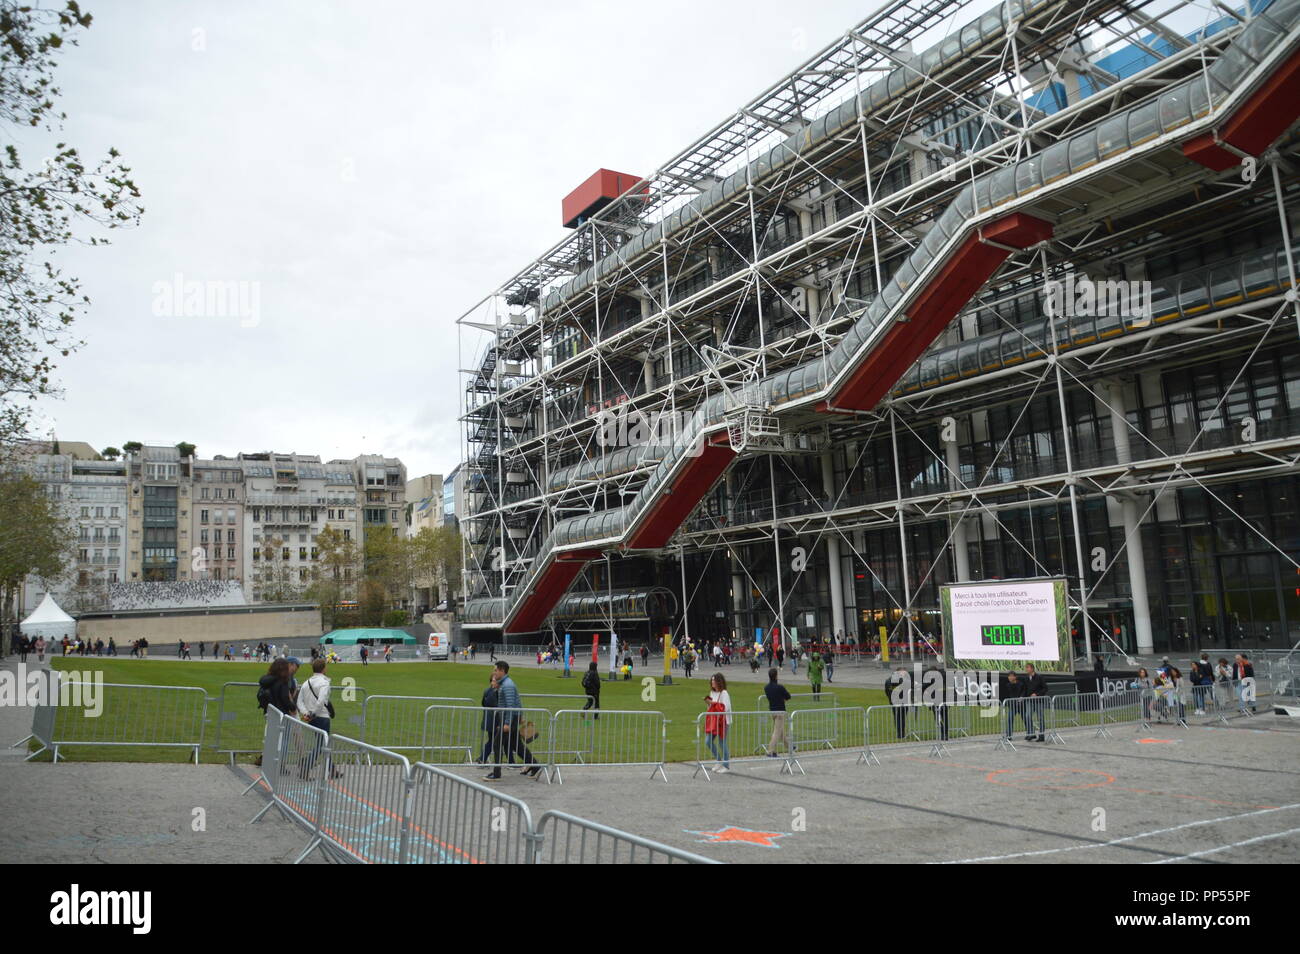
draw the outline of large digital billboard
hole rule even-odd
[[[951,584],[940,587],[940,596],[945,638],[943,643],[947,668],[995,670],[1022,670],[1027,663],[1033,663],[1042,672],[1073,672],[1073,663],[1069,624],[1066,581],[1062,578]]]

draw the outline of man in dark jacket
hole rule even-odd
[[[786,728],[786,703],[792,698],[787,688],[778,682],[778,669],[772,668],[768,671],[769,681],[764,688],[769,710],[772,714],[773,728],[767,751],[768,757],[779,757],[782,747],[789,748],[789,740]]]
[[[1028,734],[1025,741],[1034,741],[1045,742],[1045,710],[1048,703],[1048,690],[1045,680],[1036,670],[1034,664],[1027,664],[1025,684],[1025,721]],[[1035,722],[1038,732],[1034,732]]]
[[[1015,717],[1018,713],[1028,729],[1024,708],[1024,700],[1027,694],[1027,687],[1015,671],[1009,671],[1006,676],[1006,683],[1000,686],[1000,694],[1006,714],[1006,730],[1005,737],[1009,740],[1013,734]]]
[[[500,732],[499,722],[502,714],[497,711],[499,694],[498,685],[498,674],[494,669],[491,674],[489,686],[484,690],[480,705],[484,709],[482,727],[487,737],[482,750],[481,764],[487,764],[493,752],[495,741]]]
[[[486,776],[484,780],[499,780],[501,755],[507,754],[512,765],[514,755],[519,755],[527,766],[521,774],[536,776],[542,769],[521,737],[521,715],[522,703],[517,687],[508,674],[510,666],[505,660],[497,660],[494,671],[498,693],[495,725],[497,729],[494,740],[494,770]]]
[[[906,737],[906,722],[908,709],[906,704],[910,681],[907,671],[900,666],[884,683],[884,690],[891,706],[896,730],[897,738],[901,740]]]
[[[601,682],[598,672],[597,663],[592,661],[580,684],[588,696],[582,710],[585,711],[594,707],[597,711],[594,718],[599,720],[600,696]]]

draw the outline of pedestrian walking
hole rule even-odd
[[[1045,718],[1048,692],[1046,683],[1033,664],[1027,664],[1025,686],[1025,711],[1027,732],[1026,741],[1034,741],[1045,742]]]
[[[1252,713],[1257,712],[1256,699],[1256,683],[1253,665],[1245,653],[1236,654],[1233,676],[1238,683],[1239,691],[1239,711],[1245,715],[1248,706]]]
[[[486,738],[481,754],[480,764],[487,765],[494,750],[496,740],[500,734],[498,700],[499,692],[498,686],[499,678],[499,673],[495,669],[490,672],[489,683],[482,696],[481,705],[484,711],[482,726],[485,732]]]
[[[814,699],[819,701],[822,684],[822,679],[825,666],[819,652],[813,652],[807,665],[807,673]]]
[[[1208,697],[1212,693],[1214,681],[1212,671],[1206,662],[1192,661],[1189,679],[1191,683],[1196,715],[1203,715],[1207,713],[1208,707]]]
[[[648,666],[649,651],[647,646],[643,644],[640,650],[640,654],[643,662],[643,667]]]
[[[1186,727],[1185,713],[1187,704],[1190,700],[1190,686],[1186,678],[1177,667],[1170,667],[1170,673],[1174,689],[1172,697],[1176,705],[1177,724]]]
[[[330,701],[331,681],[326,674],[327,661],[319,658],[312,663],[313,674],[304,684],[297,696],[296,704],[299,717],[310,725],[322,730],[328,737],[335,709]],[[300,768],[300,778],[307,779],[319,756],[321,741],[318,736],[313,750]],[[327,768],[332,779],[341,778],[343,773],[331,765]]]
[[[728,731],[732,721],[732,711],[731,699],[726,687],[726,678],[720,673],[714,673],[710,681],[710,691],[704,698],[706,705],[705,732],[706,744],[714,756],[716,772],[729,773],[729,752],[727,740]]]
[[[908,709],[904,698],[906,694],[905,687],[909,685],[909,677],[905,669],[899,666],[891,676],[884,682],[884,690],[892,708],[892,712],[897,738],[901,740],[906,737],[906,725]]]
[[[1155,683],[1145,667],[1140,667],[1133,685],[1138,691],[1142,707],[1143,722],[1150,722],[1154,697]]]
[[[501,758],[503,753],[508,754],[512,765],[515,754],[521,756],[526,767],[521,774],[536,777],[542,768],[527,747],[523,732],[525,727],[521,719],[522,704],[517,686],[509,676],[509,663],[500,659],[494,667],[498,674],[498,709],[502,710],[498,724],[499,731],[494,741],[495,763],[494,771],[485,776],[485,780],[499,780],[501,776]]]
[[[1028,733],[1029,727],[1026,716],[1024,703],[1027,695],[1027,686],[1019,677],[1015,670],[1007,672],[1007,681],[1005,687],[1000,689],[1000,695],[1004,701],[1006,712],[1006,728],[1005,739],[1010,740],[1014,732],[1015,717],[1019,715]]]
[[[788,751],[789,741],[786,725],[786,706],[791,697],[787,688],[779,683],[778,678],[779,670],[772,668],[768,672],[769,680],[764,691],[772,717],[773,727],[767,753],[768,757],[779,757],[778,744]]]
[[[587,698],[584,704],[583,711],[593,708],[597,710],[594,716],[595,720],[599,718],[601,681],[598,672],[597,663],[593,661],[589,663],[589,668],[581,680],[582,687],[587,694]]]

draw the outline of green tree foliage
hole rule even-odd
[[[411,549],[406,540],[388,526],[368,528],[366,532],[364,548],[364,574],[366,581],[381,587],[386,603],[390,606],[409,596],[414,582],[414,570],[411,559]]]
[[[259,559],[254,564],[252,575],[254,581],[261,591],[263,601],[273,603],[289,603],[303,601],[307,587],[300,579],[299,572],[284,555],[285,541],[279,535],[264,539],[259,551]]]
[[[359,611],[361,624],[367,626],[381,626],[388,600],[384,586],[376,581],[367,579],[360,586]]]
[[[339,604],[355,599],[361,561],[359,549],[355,541],[346,536],[342,530],[328,525],[316,536],[315,542],[319,556],[314,571],[312,584],[306,595],[310,599],[319,603],[327,631],[355,622],[356,612],[343,610]]]
[[[436,605],[445,600],[449,602],[459,589],[463,558],[462,542],[460,534],[450,526],[423,527],[408,543],[412,551],[411,560],[417,585],[431,587],[432,605]]]
[[[116,447],[110,446],[101,450],[100,454],[105,460],[114,461],[122,456],[122,450]]]
[[[17,590],[30,574],[51,585],[65,576],[75,549],[76,531],[72,523],[36,479],[24,473],[0,470],[0,620],[13,621]]]
[[[143,211],[131,172],[112,148],[103,159],[85,161],[74,146],[57,141],[43,157],[21,154],[19,131],[33,128],[57,134],[67,117],[54,106],[60,90],[54,85],[54,71],[60,49],[77,43],[77,34],[90,26],[91,18],[72,0],[60,11],[0,0],[0,130],[5,141],[0,159],[0,447],[24,436],[31,415],[31,401],[58,392],[52,375],[57,358],[65,357],[82,344],[71,332],[71,326],[89,304],[77,278],[66,274],[56,262],[57,249],[70,243],[104,244],[103,230],[136,225]],[[84,226],[90,234],[77,233]]]
[[[181,442],[176,445],[176,448],[182,458],[193,457],[196,451],[196,447],[194,444],[187,442]]]

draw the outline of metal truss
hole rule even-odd
[[[558,518],[618,506],[641,486],[654,461],[578,480],[563,479],[567,468],[611,455],[601,436],[600,410],[673,418],[722,390],[739,391],[749,380],[826,354],[964,183],[1071,137],[1082,125],[1143,100],[1205,68],[1250,18],[1221,6],[1180,0],[1090,0],[1058,4],[1030,27],[1013,30],[935,79],[923,71],[921,48],[961,37],[971,13],[965,0],[891,2],[777,82],[458,318],[469,517],[466,523],[465,596],[508,595],[525,575],[537,545]],[[1068,432],[1062,436],[1068,459],[1060,472],[1011,483],[962,484],[941,450],[933,452],[952,485],[928,494],[905,493],[900,476],[892,498],[860,502],[836,500],[810,513],[778,515],[776,477],[788,453],[821,453],[831,442],[825,423],[809,416],[780,423],[790,442],[742,441],[745,456],[766,455],[768,466],[744,471],[741,493],[766,472],[772,516],[749,524],[701,511],[672,544],[682,565],[683,619],[689,607],[684,553],[725,550],[743,571],[746,546],[773,545],[778,591],[759,599],[779,621],[792,580],[781,579],[780,539],[833,537],[853,553],[852,532],[897,524],[905,554],[907,524],[948,519],[954,538],[966,517],[1067,500],[1077,527],[1079,501],[1124,493],[1154,500],[1171,489],[1296,470],[1300,443],[1287,438],[1244,447],[1205,449],[1162,447],[1137,464],[1094,466],[1072,459]],[[1026,402],[1046,390],[1094,390],[1095,381],[1196,350],[1270,340],[1296,305],[1293,296],[1266,298],[1118,340],[1046,354],[1042,359],[967,381],[930,388],[834,424],[835,440],[878,436],[981,404]],[[1104,268],[1157,250],[1194,209],[1241,209],[1261,189],[1198,167],[1173,169],[1154,187],[1150,179],[1104,190],[1081,182],[1053,212],[1055,234],[1046,245],[1012,254],[967,315],[1069,269]],[[756,159],[885,76],[911,71],[925,80],[876,110],[859,104],[852,128],[802,149],[786,167],[766,176],[750,172]],[[746,170],[745,190],[673,231],[665,227],[684,206],[738,170]],[[1273,155],[1272,185],[1294,276],[1285,208],[1294,155]],[[1101,65],[1102,53],[1118,45],[1146,51],[1151,62],[1122,79]],[[1048,111],[1034,105],[1056,88],[1086,83],[1097,89]],[[1085,572],[1079,551],[1077,589],[1089,646],[1088,599],[1099,579]],[[579,291],[565,295],[566,283],[601,261],[617,265]],[[899,625],[909,625],[915,581],[904,574]],[[664,237],[633,258],[630,241],[658,225]],[[947,336],[955,344],[962,317]]]

